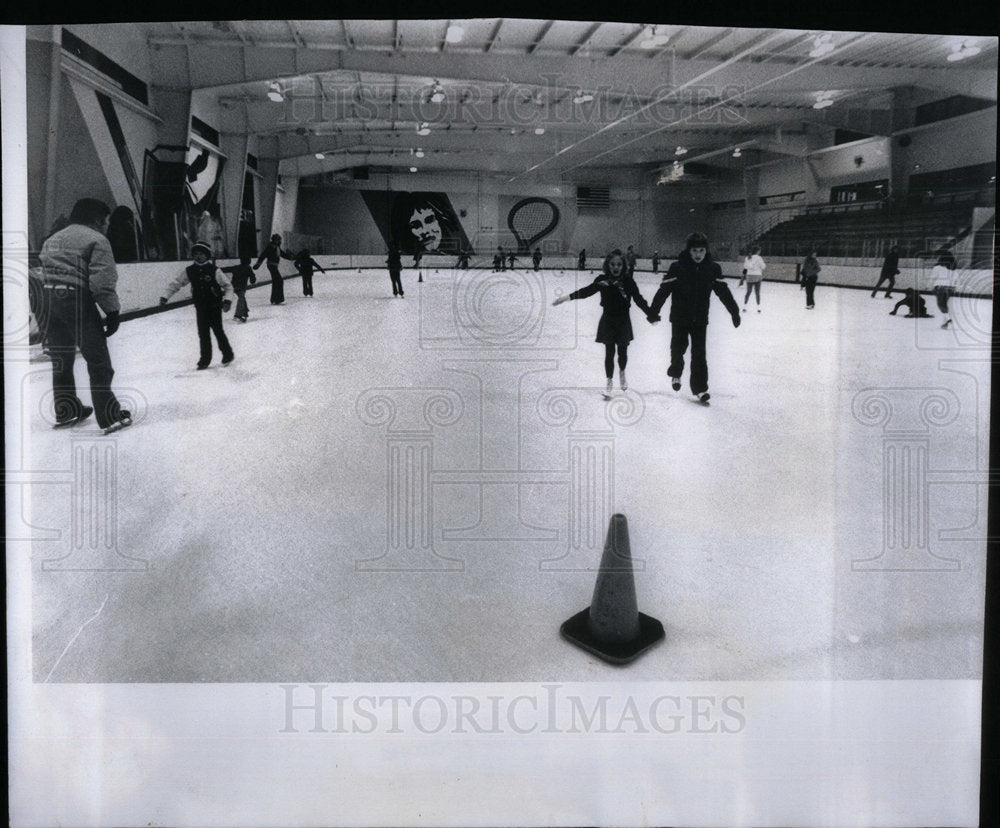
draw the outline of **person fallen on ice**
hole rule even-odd
[[[932,315],[927,313],[925,301],[913,288],[906,288],[903,297],[889,313],[895,316],[900,307],[905,307],[908,311],[903,318],[932,318]]]

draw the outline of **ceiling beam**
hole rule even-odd
[[[568,53],[571,56],[576,55],[579,50],[588,44],[588,42],[601,27],[603,24],[599,22],[591,25],[580,40],[569,48]]]
[[[734,33],[736,29],[730,28],[726,28],[709,39],[691,51],[681,56],[685,60],[694,60],[706,53],[714,46]],[[745,51],[745,47],[740,47],[739,52]]]
[[[543,25],[541,29],[536,36],[534,42],[529,45],[527,49],[527,54],[530,55],[534,53],[553,25],[555,21],[553,20],[548,20]]]

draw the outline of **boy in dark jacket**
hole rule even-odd
[[[686,248],[671,265],[664,277],[650,307],[647,317],[650,322],[659,322],[659,312],[668,297],[673,296],[669,320],[672,326],[671,345],[671,363],[667,373],[672,379],[672,388],[676,391],[680,389],[685,355],[689,339],[691,344],[691,361],[690,384],[692,393],[704,404],[711,398],[708,392],[708,372],[705,345],[711,295],[715,293],[730,313],[734,327],[739,327],[741,321],[738,306],[723,278],[720,266],[710,256],[707,237],[700,233],[693,233],[687,239]]]
[[[401,279],[401,272],[402,266],[400,253],[398,248],[393,244],[389,249],[386,262],[388,267],[394,296],[404,297],[404,294]]]
[[[313,289],[312,276],[314,271],[326,272],[326,269],[322,267],[312,258],[308,249],[303,249],[293,260],[294,265],[301,276],[302,280],[303,295],[307,297],[313,297]]]
[[[186,284],[190,285],[196,313],[200,350],[200,356],[197,369],[202,370],[208,367],[212,358],[212,349],[210,333],[214,333],[223,358],[221,362],[225,365],[233,361],[234,355],[222,325],[222,313],[229,310],[231,303],[227,296],[232,287],[220,274],[215,264],[209,260],[211,249],[208,244],[198,241],[192,248],[193,262],[170,283],[158,302],[164,306],[170,297]]]
[[[243,256],[238,265],[220,268],[222,272],[229,273],[231,282],[237,301],[234,318],[242,322],[246,322],[249,314],[248,307],[245,296],[249,284],[256,284],[256,278],[250,265],[250,257]]]

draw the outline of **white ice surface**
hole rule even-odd
[[[916,320],[887,316],[893,303],[860,291],[819,287],[813,311],[796,285],[763,283],[761,314],[752,303],[739,330],[714,298],[708,331],[711,407],[695,404],[687,387],[673,393],[666,376],[670,323],[650,326],[634,308],[626,395],[603,402],[603,347],[593,342],[600,311],[598,296],[552,308],[551,299],[590,280],[573,272],[498,274],[426,269],[424,284],[404,270],[405,299],[393,298],[385,271],[317,273],[314,299],[301,297],[298,280],[287,280],[285,306],[267,305],[267,287],[250,291],[250,322],[225,321],[236,362],[198,372],[194,312],[189,306],[125,322],[111,341],[116,391],[138,420],[132,428],[104,438],[92,420],[70,431],[51,430],[48,363],[36,363],[25,388],[26,450],[37,479],[29,505],[33,527],[33,676],[55,682],[505,681],[978,678],[981,670],[989,409],[991,302],[954,298],[955,326],[941,331],[940,318]],[[560,638],[559,624],[590,604],[610,512],[628,516],[639,610],[664,622],[667,639],[625,668],[609,666]],[[906,497],[912,567],[901,566],[886,544],[891,497]],[[902,441],[909,447],[902,462],[925,465],[931,482],[909,473],[914,492],[889,494],[882,472]],[[398,498],[389,465],[396,452],[428,500]],[[878,389],[893,413],[881,423],[882,402],[855,405],[863,389]],[[595,471],[573,485],[573,452]],[[639,273],[639,289],[651,300],[657,279]],[[90,401],[82,359],[76,373],[83,400]],[[110,472],[106,490],[87,489]],[[413,513],[386,514],[394,502]]]

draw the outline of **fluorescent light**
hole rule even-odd
[[[322,152],[317,152],[316,154],[315,152],[315,157],[319,160],[321,160],[325,159],[325,154]]]
[[[732,156],[735,158],[738,158],[742,156],[742,151],[740,147],[736,147],[733,152]]]
[[[825,33],[814,36],[814,48],[810,51],[809,56],[815,58],[821,57],[833,51],[836,48],[832,42],[832,33]]]
[[[279,83],[275,81],[270,84],[267,96],[272,102],[284,102],[284,94]]]
[[[415,153],[415,157],[422,158],[426,155],[425,154],[423,150],[418,148]]]
[[[541,135],[545,133],[545,128],[543,127],[536,127],[534,131],[535,135]]]
[[[682,146],[678,146],[675,151],[675,155],[681,156],[687,153],[688,149]]]
[[[431,102],[440,103],[445,100],[445,93],[439,82],[435,81],[433,86],[432,93],[430,98]]]
[[[830,107],[834,104],[833,100],[828,98],[824,98],[816,101],[813,105],[813,108],[819,110]]]
[[[458,43],[463,39],[465,31],[463,27],[457,24],[450,24],[447,29],[445,37],[446,42],[451,43]]]
[[[662,30],[655,26],[647,26],[643,38],[639,44],[640,48],[648,50],[665,45],[669,39],[669,35]]]
[[[411,166],[408,170],[412,173],[414,173],[418,171],[418,168],[414,166]]]
[[[425,122],[421,122],[417,129],[417,134],[423,136],[430,135],[430,130],[429,125]]]
[[[980,53],[981,49],[976,43],[975,39],[967,39],[963,41],[952,44],[952,52],[948,55],[947,60],[952,62],[962,60]]]
[[[593,95],[590,93],[581,91],[574,97],[573,101],[575,104],[579,104],[589,102],[593,100]]]

